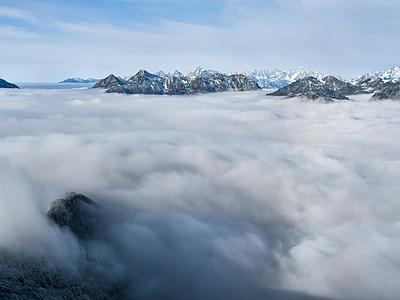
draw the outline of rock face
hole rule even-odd
[[[400,98],[400,82],[395,82],[397,83],[387,83],[378,91],[372,96],[372,100],[382,100],[386,99],[399,100]]]
[[[272,93],[267,94],[273,96],[300,97],[305,97],[311,99],[323,98],[327,100],[333,99],[344,100],[350,99],[346,97],[345,92],[351,91],[355,92],[358,88],[348,83],[343,82],[332,76],[327,76],[320,80],[316,78],[312,77],[307,77],[303,79],[300,79]]]
[[[380,78],[372,79],[373,78],[369,78],[364,80],[356,83],[354,84],[356,85],[362,89],[364,93],[371,93],[376,92],[382,89],[387,86],[391,85],[393,83],[389,82],[386,82]]]
[[[163,85],[164,81],[162,77],[150,73],[144,70],[140,70],[137,74],[133,76],[118,88],[112,87],[105,92],[109,93],[118,92],[116,93],[137,94],[151,94],[160,95],[164,94],[164,87]]]
[[[183,80],[181,76],[169,75],[169,76],[165,78],[164,85],[164,94],[169,95],[180,95],[189,94],[188,88]]]
[[[110,74],[110,75],[103,79],[97,82],[92,88],[104,88],[106,89],[118,87],[122,86],[124,83],[121,79],[112,74]]]
[[[229,88],[230,90],[237,91],[242,91],[255,90],[260,89],[260,86],[253,80],[248,76],[243,74],[233,74],[228,76]]]
[[[333,76],[326,76],[320,80],[323,84],[324,89],[328,89],[340,94],[345,95],[352,95],[364,92],[362,88],[347,82],[342,81]]]
[[[261,89],[248,75],[240,74],[228,75],[214,71],[205,70],[201,69],[197,69],[196,71],[184,76],[180,73],[168,74],[157,72],[160,75],[152,74],[144,70],[140,71],[124,83],[119,82],[115,84],[116,77],[112,80],[108,79],[111,75],[94,86],[92,88],[107,88],[106,93],[113,93],[139,94],[168,95],[184,95],[200,93],[210,93],[228,91],[251,91]]]
[[[16,85],[12,83],[10,83],[5,80],[0,78],[0,88],[7,88],[18,89],[20,88]]]
[[[48,217],[61,227],[68,227],[79,239],[87,239],[92,237],[101,231],[104,227],[103,219],[101,216],[101,210],[99,205],[84,195],[73,192],[62,199],[59,199],[51,203],[51,205],[47,213]]]

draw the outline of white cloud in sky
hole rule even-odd
[[[112,224],[107,240],[94,242],[98,249],[109,249],[110,253],[106,258],[117,271],[119,264],[124,265],[127,271],[120,276],[128,281],[132,293],[152,300],[166,294],[178,299],[242,298],[263,299],[275,289],[302,291],[312,295],[346,299],[396,299],[400,291],[397,284],[400,274],[398,252],[400,241],[400,207],[398,203],[400,105],[394,101],[368,102],[368,96],[359,96],[353,101],[322,103],[268,97],[262,92],[209,94],[186,97],[124,95],[106,94],[97,90],[22,90],[16,91],[2,90],[0,104],[1,203],[0,246],[24,247],[26,236],[42,241],[34,247],[47,257],[49,247],[56,263],[65,259],[79,262],[85,256],[74,237],[47,222],[44,213],[50,202],[72,190],[83,193],[101,204]],[[297,299],[295,294],[285,294],[275,298]],[[104,256],[100,250],[91,255]]]
[[[114,1],[105,2],[110,6],[105,5],[88,13],[85,7],[58,7],[53,4],[41,7],[41,11],[25,11],[20,8],[6,7],[9,15],[29,16],[37,21],[34,26],[21,27],[15,34],[20,39],[7,39],[0,42],[2,57],[9,57],[3,63],[1,76],[13,81],[57,81],[69,77],[102,77],[112,73],[123,75],[134,73],[142,68],[155,72],[159,70],[172,71],[176,69],[186,72],[200,65],[207,68],[218,69],[224,72],[244,72],[252,69],[293,68],[303,66],[328,74],[338,75],[348,78],[370,71],[387,69],[398,64],[397,54],[399,46],[395,28],[399,28],[397,2],[359,1],[226,1],[211,12],[207,11],[201,1],[188,6],[179,1],[174,1],[168,6],[153,10],[143,9],[135,3],[125,3],[121,12]],[[38,35],[36,39],[25,39],[23,34],[33,32]],[[177,13],[168,13],[165,8]]]
[[[4,17],[13,19],[17,19],[34,23],[37,21],[37,17],[33,14],[25,10],[17,9],[10,7],[4,6],[0,6],[0,17]]]

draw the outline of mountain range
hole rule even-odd
[[[278,69],[268,70],[263,69],[259,70],[254,70],[240,74],[234,73],[229,75],[213,70],[204,69],[199,67],[195,70],[186,74],[177,70],[172,73],[161,71],[156,72],[153,77],[148,74],[142,74],[142,85],[146,83],[153,88],[152,93],[180,94],[226,90],[248,90],[250,82],[256,83],[258,87],[265,89],[279,89],[303,79],[311,77],[321,81],[326,76],[319,72],[315,71],[311,71],[305,68],[301,67],[297,69],[283,70]],[[400,66],[395,66],[388,70],[370,72],[360,76],[354,77],[349,80],[344,81],[360,87],[364,93],[377,93],[386,86],[386,92],[382,93],[379,97],[385,97],[389,95],[392,97],[396,95],[397,85],[390,84],[400,82]],[[109,92],[137,93],[141,91],[133,88],[134,80],[129,80],[138,74],[120,77],[113,76],[109,78],[113,83],[94,78],[67,78],[60,83],[97,83],[101,81],[99,85],[94,86],[108,89],[112,88]],[[3,79],[0,79],[0,88],[18,88],[18,86]],[[247,82],[247,87],[237,85],[244,84],[243,80]],[[336,79],[343,81],[340,77],[336,77]],[[152,84],[150,84],[151,76],[153,80]],[[312,82],[312,79],[305,82]],[[121,88],[123,85],[126,89]]]
[[[330,102],[332,99],[343,100],[349,100],[348,95],[367,94],[374,93],[371,99],[374,100],[391,99],[395,100],[400,99],[400,82],[385,81],[380,78],[373,79],[369,78],[362,81],[352,83],[343,81],[333,76],[327,76],[320,79],[310,77],[302,78],[284,87],[280,88],[276,91],[266,95],[273,96],[298,97],[302,97],[315,100],[316,99],[324,99]]]
[[[263,69],[259,70],[254,70],[244,73],[254,80],[258,85],[264,89],[275,89],[283,87],[297,80],[308,77],[313,77],[318,79],[322,79],[325,75],[319,72],[315,71],[311,71],[305,68],[301,67],[297,69],[283,70],[279,69],[267,70]]]
[[[395,66],[390,69],[383,71],[378,71],[370,72],[360,76],[355,77],[350,79],[349,82],[353,83],[358,82],[364,81],[368,79],[377,79],[379,78],[386,82],[399,82],[400,80],[400,66]]]
[[[166,95],[183,95],[201,93],[206,93],[228,91],[246,91],[257,90],[261,88],[249,76],[242,74],[233,74],[229,75],[199,68],[194,72],[189,73],[186,75],[176,72],[172,74],[161,73],[155,74],[150,73],[145,70],[141,70],[125,82],[120,78],[112,74],[95,84],[92,88],[105,88],[107,93],[145,94]]]
[[[242,74],[249,76],[253,80],[263,89],[278,89],[296,81],[308,77],[313,77],[321,80],[325,75],[317,71],[312,71],[303,67],[288,70],[276,69],[269,70],[263,69],[244,72]],[[388,70],[370,72],[344,81],[355,83],[363,81],[367,79],[377,79],[379,78],[386,82],[396,82],[400,81],[400,66],[396,66]],[[196,76],[201,74],[206,75],[213,75],[220,72],[213,70],[209,70],[198,67],[197,69],[186,74],[176,70],[173,73],[161,71],[156,72],[155,75],[162,77],[174,76],[175,77],[187,77]],[[60,82],[77,83],[90,83],[98,82],[100,79],[90,78],[86,79],[78,78],[69,78]],[[127,81],[134,75],[128,75],[126,76],[117,76],[122,81]],[[334,76],[340,80],[343,79],[339,76]]]

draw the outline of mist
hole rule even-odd
[[[42,257],[47,263],[75,276],[93,275],[92,285],[100,281],[117,285],[131,299],[394,299],[399,295],[400,264],[400,206],[398,202],[400,170],[400,104],[393,101],[371,102],[368,95],[355,96],[354,101],[319,102],[265,96],[265,92],[232,92],[187,96],[157,96],[106,94],[97,90],[39,90],[23,89],[18,91],[0,90],[0,246],[22,257]],[[50,203],[72,191],[82,193],[101,205],[107,227],[94,239],[82,241],[66,228],[60,228],[45,215]]]

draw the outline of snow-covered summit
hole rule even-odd
[[[254,70],[244,73],[252,78],[261,87],[265,89],[271,89],[280,88],[296,81],[307,77],[313,77],[318,79],[322,79],[325,75],[319,72],[315,71],[311,71],[303,67],[299,67],[301,68],[286,70],[279,69],[265,70],[267,69]]]
[[[209,69],[205,69],[201,67],[198,67],[192,72],[187,73],[185,76],[188,77],[195,77],[203,75],[207,76],[211,76],[219,73],[221,72],[217,72],[219,71]]]
[[[367,73],[363,75],[352,78],[350,80],[351,83],[363,81],[369,79],[377,79],[379,78],[386,82],[399,82],[400,80],[400,66],[395,66],[390,69],[383,71],[375,71]]]

